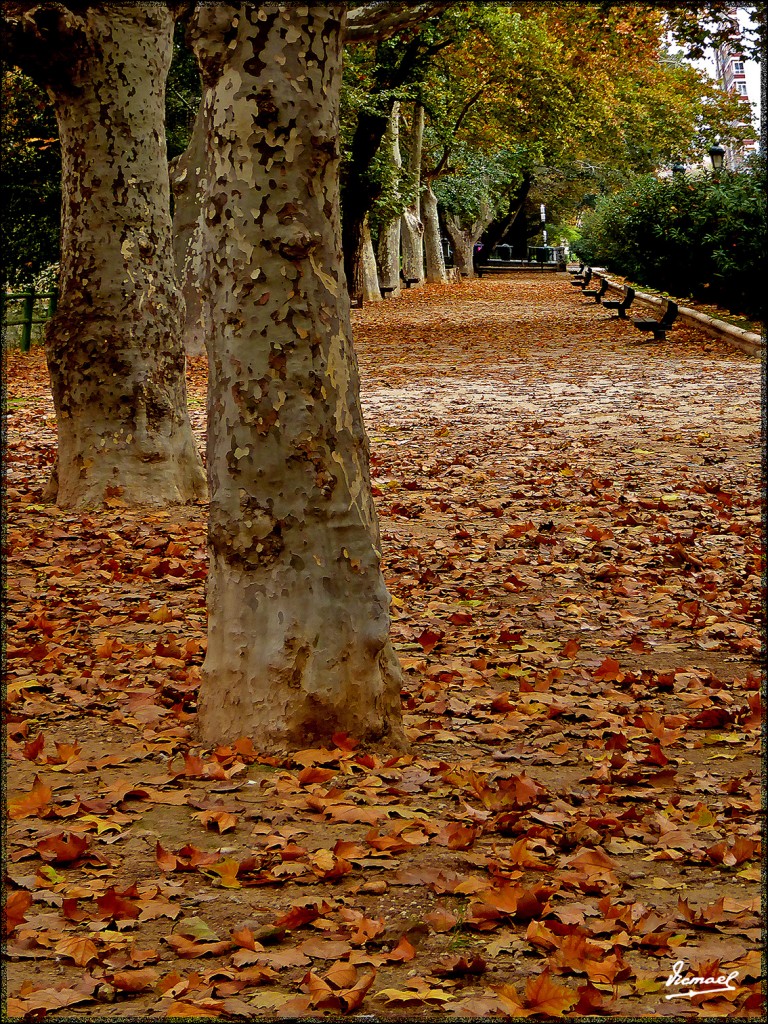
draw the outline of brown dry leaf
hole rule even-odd
[[[437,965],[433,967],[431,973],[439,977],[471,975],[482,975],[487,968],[487,963],[482,956],[476,954],[469,957],[462,955],[445,955],[441,957]]]
[[[337,961],[329,970],[325,976],[325,981],[334,988],[339,989],[351,987],[357,981],[357,972],[354,966],[348,963],[341,961]]]
[[[458,919],[452,912],[439,905],[434,911],[424,915],[424,921],[429,925],[431,929],[437,933],[443,933],[451,931],[457,925]]]
[[[565,936],[562,940],[555,954],[548,961],[551,966],[558,969],[558,973],[564,970],[570,970],[576,972],[586,971],[588,963],[605,954],[602,947],[593,942],[584,934],[573,933]]]
[[[334,769],[325,769],[310,765],[302,769],[296,778],[301,787],[315,784],[322,784],[331,780],[338,772]]]
[[[71,834],[59,833],[40,841],[35,848],[46,863],[55,864],[69,864],[79,859],[88,849],[90,844],[87,838]]]
[[[507,858],[511,864],[527,869],[544,870],[550,870],[550,866],[544,862],[529,850],[529,842],[526,838],[522,838],[515,843],[510,850]]]
[[[43,817],[50,811],[53,793],[52,789],[48,786],[36,775],[30,792],[20,797],[14,798],[8,801],[8,815],[12,820],[17,820],[32,816]]]
[[[602,955],[601,960],[585,962],[585,970],[591,982],[598,984],[609,984],[613,985],[632,976],[633,970],[629,964],[618,954]]]
[[[164,937],[164,941],[173,949],[177,956],[186,959],[192,959],[207,956],[218,956],[228,952],[234,948],[234,944],[228,940],[222,940],[214,942],[200,942],[180,934],[174,934]]]
[[[59,988],[40,989],[25,998],[8,998],[5,1009],[9,1017],[17,1016],[32,1019],[41,1011],[54,1011],[85,1002],[93,1001],[93,996],[84,992],[80,989],[63,987]]]
[[[120,971],[106,977],[117,990],[133,993],[143,991],[154,986],[160,978],[160,973],[150,967],[138,969]]]
[[[414,978],[409,983],[409,987],[405,989],[387,988],[376,992],[375,997],[385,1002],[388,1007],[409,1006],[417,1006],[421,1004],[443,1004],[455,998],[451,993],[445,990],[429,986],[423,978]]]
[[[142,910],[136,905],[115,892],[114,887],[110,887],[104,895],[96,899],[100,917],[116,920],[136,920],[139,916]]]
[[[9,894],[6,900],[3,910],[3,932],[4,936],[9,936],[19,924],[24,923],[26,919],[25,914],[32,904],[33,900],[31,894],[25,891],[14,891]]]
[[[554,981],[546,969],[538,976],[527,980],[525,988],[525,1004],[531,1011],[549,1016],[559,1016],[571,1009],[577,1001],[577,995],[569,988]]]
[[[478,900],[502,914],[512,916],[516,913],[519,899],[523,890],[517,886],[506,884],[500,888],[483,890],[477,894]]]
[[[552,951],[557,950],[560,946],[560,942],[555,934],[542,923],[538,921],[531,920],[527,928],[525,938],[530,944],[546,951]]]
[[[198,818],[203,825],[207,827],[215,827],[220,834],[231,831],[237,826],[238,820],[237,816],[229,812],[221,810],[204,810],[192,816]]]
[[[98,959],[98,952],[94,943],[85,936],[69,936],[59,941],[54,949],[55,954],[70,959],[78,966],[83,967],[93,961]]]
[[[352,946],[345,940],[334,940],[314,937],[306,940],[297,947],[298,951],[306,956],[319,959],[330,959],[337,960],[351,952]]]
[[[177,1018],[220,1017],[225,1013],[223,1006],[208,1001],[199,1003],[197,1002],[181,1000],[175,1000],[165,1008],[165,1017]]]
[[[600,1016],[618,1012],[614,1007],[616,1006],[615,1000],[606,1005],[605,997],[601,991],[589,983],[577,988],[578,1000],[573,1012],[580,1016],[587,1016],[596,1015]]]
[[[463,850],[471,848],[478,834],[477,828],[456,822],[449,822],[437,833],[433,837],[431,841],[436,844],[450,849]]]

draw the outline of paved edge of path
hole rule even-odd
[[[750,355],[761,356],[765,350],[764,339],[759,335],[686,307],[678,305],[678,318],[698,328],[708,335],[732,345]],[[636,290],[634,302],[646,305],[657,310],[665,306],[665,300]],[[593,274],[608,281],[607,290],[623,294],[624,286],[611,280],[605,268],[593,267]]]

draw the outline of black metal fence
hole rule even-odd
[[[33,325],[44,324],[55,314],[58,296],[57,291],[36,291],[32,288],[17,292],[3,294],[3,327],[21,327],[19,346],[22,352],[30,351]],[[43,305],[42,315],[40,309]]]

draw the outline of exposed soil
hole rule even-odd
[[[582,296],[565,275],[532,274],[409,291],[352,313],[393,617],[393,638],[403,664],[405,725],[413,750],[400,758],[363,750],[343,736],[335,747],[270,758],[246,744],[210,751],[193,745],[195,694],[205,646],[205,507],[136,512],[119,504],[85,514],[60,511],[40,499],[55,449],[55,424],[41,351],[7,358],[7,740],[5,864],[9,913],[5,960],[8,1014],[29,1019],[340,1016],[377,1021],[535,1015],[760,1016],[762,513],[759,361],[682,325],[657,344]],[[679,960],[689,975],[736,975],[725,992],[664,984]],[[203,445],[205,363],[189,367],[190,415]]]

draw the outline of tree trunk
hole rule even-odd
[[[343,186],[341,205],[343,213],[342,236],[344,267],[350,295],[359,295],[364,288],[364,257],[362,251],[364,244],[364,225],[373,204],[379,193],[379,187],[369,172],[371,164],[380,146],[388,124],[388,119],[384,114],[362,110],[359,115],[352,141],[350,157],[346,170],[346,179]]]
[[[423,282],[425,277],[423,251],[425,226],[422,218],[420,197],[421,189],[421,165],[424,122],[424,108],[418,102],[415,106],[408,160],[410,186],[414,191],[414,199],[404,212],[402,219],[402,250],[403,274],[406,279]]]
[[[462,223],[455,215],[446,212],[445,219],[446,229],[450,238],[454,252],[453,256],[454,264],[459,270],[462,276],[470,279],[475,277],[473,253],[475,243],[480,237],[488,222],[488,217],[481,217],[469,224]]]
[[[363,277],[363,296],[365,301],[370,302],[383,301],[378,278],[378,269],[369,226],[366,219],[363,229],[362,267]]]
[[[164,504],[194,500],[205,495],[205,478],[187,414],[183,348],[180,335],[182,305],[174,270],[164,118],[164,85],[171,58],[173,17],[165,5],[145,5],[91,7],[83,16],[87,45],[71,68],[71,83],[48,86],[57,115],[62,153],[62,249],[59,307],[47,330],[46,351],[58,426],[58,457],[50,492],[62,507],[97,505],[112,494],[128,504]]]
[[[185,351],[188,357],[197,357],[205,354],[205,339],[206,329],[203,319],[203,306],[201,288],[202,270],[200,244],[201,195],[204,186],[201,180],[205,157],[205,139],[201,105],[198,110],[189,144],[185,152],[173,161],[170,168],[170,181],[174,199],[173,230],[173,245],[176,270],[184,301],[185,312],[182,336]]]
[[[199,731],[204,743],[216,743],[247,735],[263,750],[333,742],[333,734],[344,731],[362,741],[402,747],[399,665],[389,641],[389,599],[380,568],[381,544],[369,477],[369,449],[361,415],[357,361],[352,347],[348,296],[342,262],[338,196],[341,57],[344,4],[297,6],[241,4],[220,78],[207,84],[204,99],[209,142],[204,244],[211,312],[208,467],[211,497],[208,647],[199,701]]]
[[[432,283],[446,283],[447,277],[441,239],[437,200],[429,184],[423,194],[423,210],[425,229],[425,241],[427,272],[427,282]]]
[[[377,254],[382,288],[389,289],[393,296],[400,293],[400,253],[401,219],[399,216],[380,228]],[[397,168],[403,167],[399,144],[399,132],[400,102],[395,100],[392,107],[389,124],[381,145],[388,151],[386,155]]]

